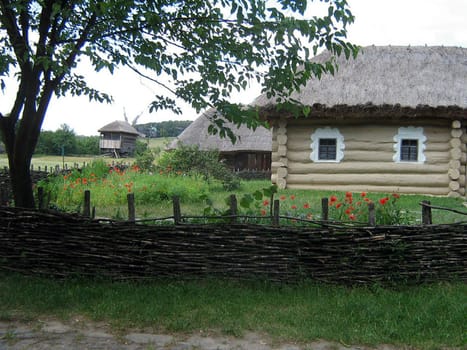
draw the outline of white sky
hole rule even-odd
[[[438,45],[467,47],[467,0],[347,0],[356,19],[355,23],[349,27],[348,38],[351,42],[362,46],[375,45]],[[117,71],[113,76],[106,73],[94,74],[87,76],[91,86],[111,94],[115,98],[112,105],[89,102],[88,97],[69,97],[52,100],[42,130],[56,130],[62,124],[68,124],[78,135],[97,135],[100,127],[115,120],[124,120],[124,108],[130,122],[136,116],[143,113],[137,123],[155,122],[166,120],[194,120],[197,116],[196,112],[186,105],[182,105],[184,113],[178,116],[165,111],[149,114],[147,108],[157,87],[148,82],[143,82],[131,72]],[[259,86],[253,86],[247,91],[236,96],[235,102],[249,103],[260,93]],[[0,112],[7,113],[13,102],[14,91],[8,90],[5,95],[0,92]]]

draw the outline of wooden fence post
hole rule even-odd
[[[327,196],[326,198],[321,198],[321,209],[322,207],[321,219],[324,221],[328,221],[329,215],[329,204]]]
[[[90,200],[91,194],[90,190],[85,190],[84,193],[84,202],[83,215],[86,217],[90,218],[91,216],[91,215],[90,208],[91,210],[90,204]]]
[[[432,216],[431,207],[428,206],[431,205],[431,202],[427,200],[424,200],[420,203],[422,203],[422,224],[427,225],[433,224],[432,223]]]
[[[280,206],[280,201],[276,199],[273,203],[273,209],[272,222],[273,226],[279,226],[280,216],[279,218]]]
[[[174,222],[176,225],[180,224],[181,220],[181,213],[180,204],[180,200],[179,196],[173,196],[173,210]]]
[[[235,194],[231,194],[230,197],[230,210],[231,220],[230,220],[232,224],[237,222],[237,216],[238,212],[237,207],[237,199]]]
[[[368,212],[369,210],[368,217],[368,222],[369,226],[376,226],[376,219],[375,206],[373,202],[370,202],[368,205]]]
[[[37,188],[38,202],[38,208],[39,210],[43,210],[44,208],[44,194],[43,187],[39,187]]]
[[[136,217],[135,214],[135,200],[134,193],[129,193],[127,194],[128,208],[128,221],[135,222]]]

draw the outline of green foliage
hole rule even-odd
[[[140,168],[136,165],[123,171],[120,167],[111,167],[102,161],[97,161],[81,170],[75,169],[68,174],[51,177],[39,182],[38,186],[43,187],[54,206],[69,211],[73,211],[80,207],[83,200],[83,192],[90,189],[93,203],[98,207],[124,205],[127,201],[127,193],[135,193],[135,204],[153,205],[163,203],[167,205],[166,201],[170,200],[175,196],[179,196],[182,202],[199,202],[200,195],[206,194],[209,189],[208,184],[201,179],[188,176],[178,176],[174,174],[160,174],[142,173]]]
[[[100,154],[99,143],[99,136],[77,136],[71,128],[65,124],[55,131],[41,131],[35,153],[43,155],[62,155],[62,146],[63,148],[64,155],[96,155]]]
[[[155,170],[155,165],[154,163],[156,158],[153,150],[147,148],[142,152],[137,152],[136,156],[135,165],[139,167],[142,171],[151,172]]]
[[[62,151],[68,155],[73,154],[77,154],[77,142],[75,133],[68,125],[64,124],[60,128],[55,131],[44,131],[40,134],[38,143],[36,149],[36,153],[40,154],[55,155],[62,155]]]
[[[168,121],[157,122],[142,124],[138,124],[134,126],[137,131],[142,133],[151,138],[166,137],[176,137],[187,127],[193,122],[189,120],[180,121],[176,120],[170,120]]]
[[[251,81],[258,81],[269,98],[275,96],[281,106],[301,113],[303,107],[286,102],[291,93],[303,87],[310,78],[334,72],[336,55],[355,56],[359,49],[346,41],[347,25],[355,20],[346,1],[328,0],[328,13],[321,17],[306,13],[309,1],[283,0],[276,2],[249,0],[220,1],[214,0],[195,0],[163,3],[156,1],[123,1],[119,0],[97,1],[27,0],[9,2],[0,6],[0,88],[6,88],[3,77],[14,74],[17,78],[17,86],[13,85],[11,96],[16,96],[6,122],[0,124],[9,158],[18,165],[12,172],[15,203],[20,206],[33,207],[32,189],[20,185],[26,176],[48,106],[53,96],[83,95],[100,102],[112,102],[112,97],[89,86],[85,77],[76,72],[80,62],[87,61],[97,73],[103,69],[113,74],[118,67],[127,67],[166,89],[148,106],[151,112],[166,108],[181,113],[178,101],[183,100],[199,111],[213,106],[235,125],[245,124],[252,129],[260,124],[257,110],[230,103],[233,92],[247,89]],[[224,125],[224,119],[216,118],[209,131],[235,139],[234,131]],[[326,48],[331,54],[327,62],[318,63],[309,61],[321,48]]]
[[[100,137],[98,136],[77,136],[76,139],[76,144],[77,148],[76,153],[79,155],[98,155],[100,154],[100,150],[99,143]]]
[[[227,166],[219,161],[219,152],[215,150],[202,151],[196,146],[187,146],[180,144],[177,149],[164,153],[158,161],[158,166],[164,171],[174,171],[178,173],[201,175],[205,180],[216,179],[221,181],[226,190],[232,190],[237,189],[240,185],[240,181],[231,170],[227,168]]]
[[[414,221],[412,216],[407,210],[402,208],[399,202],[400,195],[396,193],[389,195],[368,194],[367,192],[363,192],[356,194],[350,192],[346,192],[344,197],[339,198],[339,196],[334,194],[329,197],[330,215],[330,219],[341,221],[356,221],[362,223],[368,223],[369,211],[368,207],[369,203],[373,203],[375,207],[375,212],[376,224],[381,225],[399,225],[408,224]]]
[[[143,141],[139,139],[136,140],[135,148],[135,152],[134,152],[136,156],[144,154],[148,149],[148,143],[147,141]]]

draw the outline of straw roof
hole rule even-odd
[[[221,153],[247,151],[259,151],[270,152],[272,149],[272,140],[271,131],[261,126],[253,130],[243,125],[238,128],[233,124],[226,121],[224,125],[230,128],[238,138],[234,145],[229,138],[222,138],[218,135],[212,135],[208,133],[208,128],[211,123],[209,119],[216,111],[215,109],[209,109],[189,125],[168,147],[170,149],[175,149],[179,143],[189,146],[197,146],[202,150],[217,150]]]
[[[357,58],[346,60],[344,56],[337,58],[338,70],[334,76],[327,74],[323,75],[321,79],[313,79],[299,92],[294,93],[291,97],[305,105],[317,107],[312,110],[323,110],[327,108],[332,108],[340,110],[351,108],[355,111],[355,106],[362,108],[380,107],[396,109],[402,114],[410,110],[430,110],[442,108],[459,112],[465,117],[467,113],[467,49],[458,47],[432,47],[370,46],[362,48]],[[266,111],[274,109],[275,99],[268,99],[265,95],[261,95],[253,103]],[[329,52],[325,52],[312,59],[317,62],[324,62],[330,58]]]
[[[98,132],[104,133],[105,132],[111,132],[124,133],[136,135],[139,135],[139,132],[132,126],[128,123],[129,122],[117,120],[106,125],[99,129]]]

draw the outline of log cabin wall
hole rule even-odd
[[[466,196],[467,139],[466,127],[462,121],[407,119],[389,121],[361,120],[345,120],[280,119],[273,122],[272,165],[272,180],[279,188],[304,189],[318,189],[348,191],[395,192],[400,193],[447,195],[454,197]],[[310,157],[311,153],[311,136],[317,128],[336,128],[343,135],[345,148],[343,160],[337,163],[327,162],[313,162]],[[400,127],[421,127],[426,138],[424,152],[425,162],[394,162],[394,138]]]

